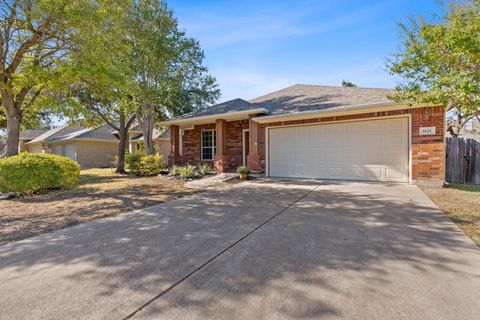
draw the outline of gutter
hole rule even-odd
[[[164,121],[159,124],[168,126],[170,125],[191,124],[201,122],[209,122],[214,121],[218,119],[223,119],[227,120],[247,116],[252,114],[265,113],[269,111],[264,108],[258,108],[256,109],[251,109],[242,111],[230,112],[223,113],[204,116],[195,117],[183,119]]]
[[[251,120],[261,124],[270,122],[285,121],[297,120],[319,117],[333,116],[348,115],[354,113],[363,113],[389,111],[410,108],[418,108],[428,106],[427,104],[422,104],[409,106],[404,104],[389,102],[383,102],[385,103],[366,104],[350,106],[346,107],[342,106],[320,110],[299,112],[288,114],[282,114],[256,117]]]

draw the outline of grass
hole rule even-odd
[[[113,216],[123,212],[134,210],[179,198],[196,191],[183,187],[184,182],[161,177],[139,177],[116,174],[110,169],[82,169],[77,188],[67,190],[60,190],[52,192],[8,200],[0,201],[0,244],[15,241],[97,219]]]
[[[440,208],[448,214],[452,221],[456,223],[479,247],[480,245],[480,186],[476,185],[454,184],[450,184],[446,187],[442,188],[426,187],[422,187],[422,189]]]

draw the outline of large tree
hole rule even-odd
[[[163,119],[169,115],[177,115],[197,109],[215,101],[220,94],[214,78],[209,75],[207,68],[203,65],[204,55],[197,41],[186,36],[184,32],[180,31],[177,22],[174,18],[172,12],[163,1],[155,0],[136,0],[130,10],[127,26],[129,43],[131,47],[131,65],[133,77],[131,87],[137,103],[137,119],[143,133],[146,154],[153,154],[154,150],[152,137],[155,119]]]
[[[115,21],[115,15],[122,0],[79,0],[75,1],[65,0],[2,0],[0,7],[0,84],[1,106],[6,121],[7,133],[6,147],[4,153],[7,156],[18,154],[19,134],[22,122],[27,114],[32,115],[40,111],[48,99],[43,99],[49,91],[52,92],[75,79],[81,72],[81,65],[72,58],[72,52],[86,61],[95,59],[88,58],[102,50],[102,46],[93,51],[81,50],[84,43],[92,43],[90,37],[101,37],[105,34],[98,31]]]
[[[116,163],[116,173],[125,173],[125,151],[127,147],[128,139],[128,133],[134,123],[136,116],[136,106],[132,96],[125,93],[125,91],[118,88],[112,88],[108,90],[104,87],[97,88],[95,83],[89,85],[85,82],[80,81],[71,87],[69,92],[73,97],[64,108],[64,112],[70,112],[69,118],[86,126],[93,127],[104,123],[108,125],[118,134],[119,140],[118,157]]]
[[[402,39],[401,48],[388,60],[387,65],[392,74],[402,79],[393,97],[396,101],[411,103],[433,103],[446,105],[448,110],[457,109],[449,119],[448,130],[454,135],[458,134],[459,129],[470,119],[479,115],[480,97],[480,1],[475,0],[467,1],[453,1],[445,4],[445,14],[429,22],[422,18],[410,18],[408,23],[399,23]]]

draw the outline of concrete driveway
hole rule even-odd
[[[480,250],[416,187],[411,185],[374,183],[264,180],[260,182],[238,185],[222,190],[210,191],[110,219],[85,224],[0,247],[0,319],[340,319],[478,319],[480,312]]]

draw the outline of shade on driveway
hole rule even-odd
[[[78,318],[143,319],[371,319],[477,319],[480,312],[477,296],[480,289],[480,250],[415,186],[400,184],[271,180],[203,193],[114,218],[85,224],[38,237],[0,247],[0,319]]]

